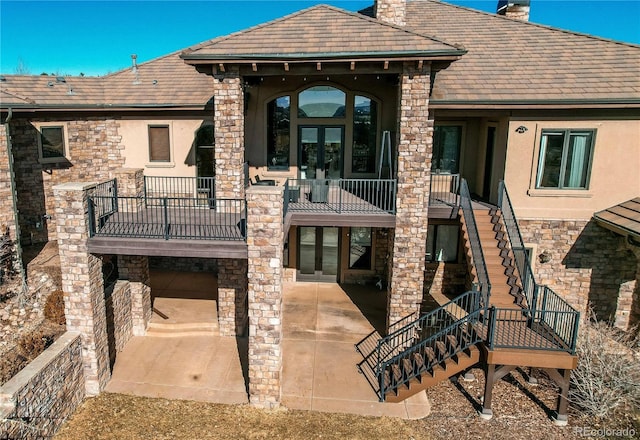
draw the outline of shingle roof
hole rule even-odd
[[[402,28],[379,22],[361,14],[352,13],[326,5],[318,5],[244,31],[218,38],[187,51],[182,56],[186,59],[263,59],[268,58],[283,59],[320,57],[329,58],[348,56],[370,57],[379,54],[389,56],[411,54],[451,54],[462,55],[464,51],[441,41]]]
[[[640,197],[638,197],[598,212],[594,214],[594,218],[598,224],[621,235],[630,236],[636,240],[640,240]]]
[[[464,46],[469,52],[436,75],[432,105],[446,106],[479,104],[530,105],[541,102],[576,103],[580,105],[601,105],[611,102],[621,106],[640,103],[640,46],[615,42],[516,20],[432,0],[415,0],[407,2],[407,30],[327,6],[314,7],[245,31],[205,42],[187,50],[185,54],[216,57],[225,54],[238,59],[241,55],[268,56],[316,56],[327,52],[337,56],[342,53],[423,52],[456,49],[442,41]],[[204,108],[213,95],[213,77],[198,72],[180,58],[180,51],[139,65],[137,76],[131,68],[102,77],[66,77],[66,83],[57,83],[55,77],[4,75],[5,81],[0,81],[0,107],[28,108],[43,107],[113,108],[124,107],[177,107]]]
[[[640,46],[621,43],[508,18],[432,0],[414,0],[407,3],[406,21],[409,28],[455,44],[460,42],[469,52],[445,70],[437,73],[432,102],[465,102],[502,101],[507,103],[533,101],[602,101],[615,100],[640,103]]]
[[[34,76],[4,75],[5,81],[0,82],[0,107],[28,108],[37,107],[47,108],[52,107],[110,108],[129,107],[190,107],[203,108],[210,100],[213,94],[213,78],[197,72],[192,66],[186,65],[176,52],[139,65],[136,73],[130,68],[102,77],[65,77],[65,83],[57,82],[54,76]]]

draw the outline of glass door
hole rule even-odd
[[[299,137],[300,179],[337,179],[342,177],[343,161],[344,126],[300,126]]]
[[[297,279],[300,281],[320,281],[333,282],[337,281],[338,269],[339,245],[339,229],[336,227],[300,227],[298,230],[298,252],[299,258]]]

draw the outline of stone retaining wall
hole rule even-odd
[[[69,416],[73,414],[85,396],[85,389],[83,373],[81,337],[78,333],[67,332],[7,383],[0,387],[0,438],[28,440],[45,439],[52,437]]]

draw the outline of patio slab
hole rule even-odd
[[[380,403],[373,389],[357,368],[357,363],[361,360],[353,345],[371,332],[384,326],[386,307],[384,294],[375,288],[360,286],[341,286],[329,283],[287,283],[284,287],[283,314],[283,341],[282,403],[286,408],[415,419],[427,416],[431,409],[425,392],[420,393],[401,403]],[[237,338],[214,335],[181,335],[173,338],[151,336],[133,337],[117,357],[111,380],[105,391],[153,397],[194,400],[230,404],[248,404],[247,383],[248,338]],[[178,286],[188,282],[189,275],[177,273],[165,273],[151,280],[155,286],[154,297],[165,290],[171,299],[171,314],[180,317],[181,324],[189,325],[189,321],[198,322],[202,317],[199,310],[188,312],[195,303],[189,301],[205,301],[197,296],[194,300],[191,291],[179,290]],[[197,294],[212,285],[204,276]]]

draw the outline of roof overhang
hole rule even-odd
[[[593,217],[596,222],[600,226],[626,238],[629,243],[640,247],[640,197],[638,197],[606,209],[595,213]]]

